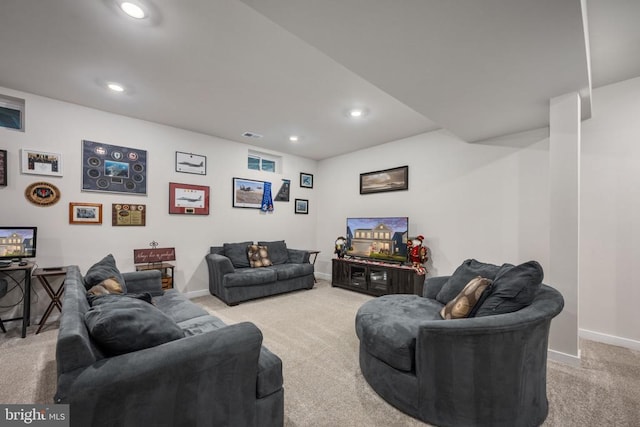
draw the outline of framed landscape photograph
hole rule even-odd
[[[295,199],[295,213],[298,214],[308,214],[309,202],[307,199]]]
[[[140,204],[119,203],[117,204],[112,204],[112,226],[146,226],[146,205]]]
[[[394,168],[360,174],[360,194],[365,194],[394,191],[407,190],[408,188],[408,166],[404,166]]]
[[[199,155],[195,154],[176,151],[175,170],[178,172],[195,174],[202,175],[206,175],[206,156]]]
[[[53,176],[62,176],[62,156],[58,153],[44,152],[27,149],[21,149],[21,172],[24,174],[46,175]]]
[[[264,190],[264,182],[254,180],[238,178],[233,177],[233,207],[242,208],[251,208],[260,209],[261,207]]]
[[[300,175],[300,187],[305,188],[313,188],[313,175],[308,173],[305,173],[301,172]]]
[[[208,186],[174,183],[169,182],[169,214],[209,215],[209,205],[210,191]]]
[[[81,203],[71,202],[69,205],[69,224],[102,224],[102,204],[88,203]]]

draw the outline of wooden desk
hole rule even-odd
[[[0,268],[0,274],[3,274],[9,277],[19,285],[23,282],[24,283],[23,306],[23,311],[22,316],[9,319],[3,319],[3,322],[6,322],[18,320],[22,320],[22,338],[26,338],[26,330],[30,323],[31,275],[31,270],[34,266],[33,262],[28,262],[22,266],[15,263],[8,267]],[[19,281],[10,275],[11,272],[23,273],[23,279]]]
[[[51,300],[39,324],[36,334],[40,332],[50,314],[51,314],[54,308],[57,308],[61,313],[62,306],[61,297],[64,290],[65,278],[66,280],[67,267],[53,267],[51,268],[39,268],[34,271],[32,275],[38,279],[49,296]],[[47,278],[53,278],[60,276],[65,276],[57,290],[55,290],[49,282]]]

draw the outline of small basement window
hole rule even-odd
[[[267,172],[278,173],[281,169],[282,158],[278,156],[271,155],[251,150],[249,150],[247,161],[248,169],[262,171]]]
[[[0,94],[0,127],[22,131],[24,132],[24,121],[25,101],[22,99],[12,97]]]

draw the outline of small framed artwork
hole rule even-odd
[[[7,186],[7,151],[5,150],[0,150],[0,186]]]
[[[118,204],[112,204],[112,226],[146,226],[146,205],[142,204],[135,204],[122,203]]]
[[[404,190],[408,190],[408,165],[400,167],[360,174],[360,194],[366,194]]]
[[[238,178],[233,178],[233,207],[242,208],[252,208],[261,209],[262,201],[264,190],[264,182],[254,180]]]
[[[24,174],[46,175],[55,176],[62,176],[62,156],[58,153],[44,152],[26,149],[21,149],[21,172]]]
[[[209,208],[210,190],[208,186],[175,183],[169,182],[169,214],[209,215]]]
[[[176,151],[175,170],[178,172],[195,174],[202,175],[206,175],[206,156],[189,153],[180,152]]]
[[[69,224],[102,224],[102,204],[88,203],[81,203],[71,202],[69,205]]]
[[[298,214],[308,214],[309,202],[307,199],[295,199],[295,213]]]
[[[305,173],[301,172],[300,175],[300,187],[305,188],[313,188],[313,175],[308,173]]]

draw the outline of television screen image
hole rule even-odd
[[[29,258],[34,258],[36,255],[37,227],[0,227],[0,259]]]
[[[380,261],[405,263],[407,255],[408,223],[408,217],[363,217],[361,218],[347,218],[346,246],[347,250],[346,255],[358,258],[366,258]]]

